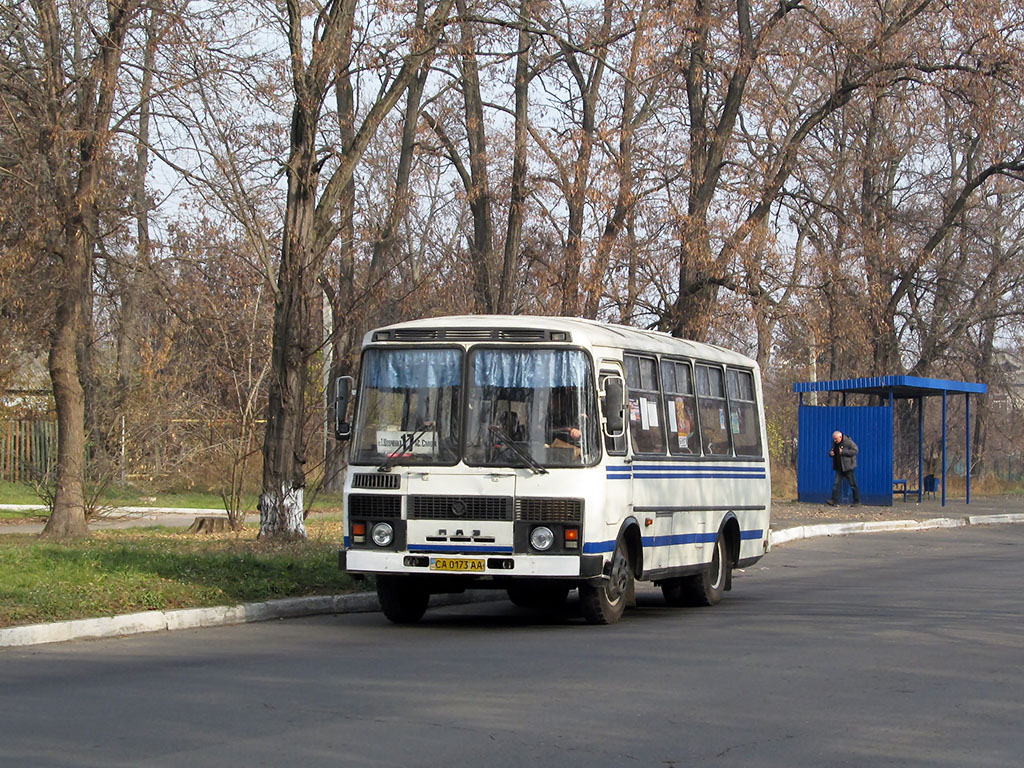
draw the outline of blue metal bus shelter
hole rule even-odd
[[[831,497],[834,473],[828,452],[832,433],[837,430],[852,437],[860,448],[856,476],[862,503],[891,506],[895,493],[916,493],[918,502],[922,500],[924,492],[936,489],[925,487],[924,464],[924,397],[942,397],[941,484],[942,506],[946,504],[947,446],[947,423],[948,401],[951,395],[964,395],[966,407],[966,503],[970,503],[971,488],[970,395],[987,393],[986,384],[905,376],[884,376],[838,380],[794,383],[793,391],[799,394],[798,499],[803,502],[822,503]],[[896,399],[916,400],[918,417],[918,480],[916,489],[907,489],[907,479],[895,476],[894,420]],[[822,406],[804,403],[805,393],[840,392],[842,405]],[[845,397],[852,393],[877,396],[881,406],[847,406]]]

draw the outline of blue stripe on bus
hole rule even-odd
[[[460,553],[465,554],[510,554],[514,551],[512,547],[496,547],[474,546],[448,545],[409,545],[408,551],[412,552],[456,554]]]
[[[737,466],[723,466],[658,464],[652,465],[615,466],[606,468],[606,479],[611,480],[642,479],[767,479],[767,472],[764,466],[747,467]]]
[[[717,538],[717,533],[691,533],[687,534],[674,534],[658,536],[642,537],[642,545],[647,548],[703,543],[713,543]],[[599,554],[613,551],[615,546],[615,540],[585,543],[583,550],[584,554]],[[751,540],[763,538],[763,529],[742,531],[740,536],[741,540]]]
[[[690,534],[676,534],[646,537],[642,537],[642,542],[644,547],[656,547],[703,543],[713,543],[717,538],[717,533],[692,533]]]
[[[690,473],[668,472],[638,472],[633,475],[634,479],[765,479],[767,475],[757,475],[739,474],[723,472],[698,472]]]
[[[724,465],[702,464],[691,464],[660,463],[656,464],[632,464],[633,471],[720,471],[751,473],[765,473],[764,465],[754,466],[744,466],[728,464]],[[626,465],[625,469],[630,468]]]
[[[639,471],[634,474],[607,472],[606,480],[655,479],[758,479],[763,480],[767,477],[766,473],[754,474],[719,471],[705,471],[688,472],[674,471],[653,472],[649,471]]]

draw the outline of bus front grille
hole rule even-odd
[[[399,489],[401,484],[401,476],[396,474],[384,473],[358,473],[353,475],[352,488],[369,489]]]
[[[408,519],[445,520],[511,521],[513,517],[513,501],[511,497],[450,496],[435,496],[415,495],[408,498]]]
[[[581,523],[583,518],[583,499],[547,498],[537,498],[521,497],[516,500],[515,507],[515,518],[518,521],[530,522]]]
[[[401,518],[401,497],[396,495],[358,494],[351,494],[348,499],[348,518],[397,519]]]

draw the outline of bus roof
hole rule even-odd
[[[529,332],[569,333],[573,343],[591,346],[618,348],[717,360],[747,366],[757,365],[751,358],[720,346],[676,338],[664,332],[641,329],[580,318],[518,315],[460,315],[419,319],[381,327],[366,333],[363,346],[382,340],[374,334],[390,332],[388,341],[405,342],[449,341],[465,343],[495,341],[526,341],[553,340]]]

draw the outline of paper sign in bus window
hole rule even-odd
[[[631,398],[629,402],[629,417],[631,422],[636,422],[641,421],[641,412],[639,400],[635,398]]]
[[[391,454],[398,451],[398,455],[425,455],[436,454],[438,447],[438,438],[436,432],[432,432],[421,434],[410,448],[409,444],[415,434],[414,432],[382,430],[376,432],[377,451],[382,454]]]
[[[659,428],[660,426],[659,412],[657,400],[649,400],[647,404],[648,408],[648,421],[651,428]]]

